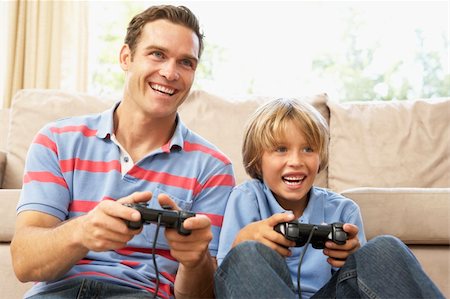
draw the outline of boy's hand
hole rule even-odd
[[[338,245],[331,241],[327,241],[325,244],[325,249],[323,250],[324,254],[328,256],[327,262],[333,266],[339,268],[343,266],[345,262],[349,255],[353,253],[360,248],[360,243],[357,235],[359,231],[358,227],[353,224],[346,223],[343,227],[344,230],[347,234],[348,238],[345,245]]]
[[[271,248],[276,251],[283,256],[290,256],[291,252],[288,248],[295,246],[295,242],[291,241],[287,239],[281,234],[275,231],[274,228],[278,223],[288,222],[294,220],[295,216],[289,213],[279,213],[275,214],[268,218],[263,220],[251,223],[246,226],[240,230],[235,239],[232,246],[233,247],[244,241],[252,240],[257,241]]]

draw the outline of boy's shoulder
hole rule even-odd
[[[249,179],[239,184],[234,187],[233,191],[248,192],[263,191],[264,189],[264,183],[257,179]]]
[[[327,205],[331,205],[331,206],[335,205],[339,206],[340,205],[353,205],[357,206],[357,204],[352,200],[336,192],[326,188],[313,186],[311,190],[310,196],[312,196],[309,198],[321,198]]]

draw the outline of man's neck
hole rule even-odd
[[[131,156],[132,160],[136,162],[142,159],[145,155],[167,143],[173,135],[176,126],[175,117],[162,119],[152,119],[136,112],[128,112],[127,109],[119,105],[114,114],[114,132],[116,137],[119,142]]]

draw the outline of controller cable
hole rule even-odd
[[[299,262],[297,274],[297,280],[298,290],[297,288],[299,299],[301,299],[302,298],[301,293],[300,278],[301,266],[303,258],[310,243],[314,233],[318,228],[318,227],[314,225],[313,227],[312,227],[307,240],[301,253],[299,260]]]
[[[160,282],[159,272],[156,260],[156,244],[160,228],[161,224],[161,216],[162,216],[159,212],[158,214],[157,222],[156,227],[156,229],[153,241],[152,250],[152,258],[155,271],[156,275],[156,282],[155,291],[153,295],[153,298],[157,298],[157,293],[158,295]]]

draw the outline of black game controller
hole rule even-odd
[[[289,240],[296,242],[296,247],[300,247],[305,245],[311,232],[311,230],[315,228],[310,242],[313,248],[318,249],[324,249],[326,241],[330,240],[339,245],[345,244],[347,239],[347,233],[343,229],[343,223],[337,223],[322,225],[306,224],[300,223],[295,220],[290,222],[277,224],[274,228],[274,230],[282,234]]]
[[[167,209],[162,209],[162,210],[147,208],[146,203],[137,203],[133,204],[124,204],[125,206],[133,208],[140,212],[141,216],[141,221],[126,221],[127,225],[130,229],[137,229],[142,228],[143,224],[158,223],[158,218],[160,218],[160,224],[168,228],[176,228],[179,234],[188,236],[192,232],[184,228],[183,223],[187,218],[194,217],[195,213],[188,211],[178,211]]]

